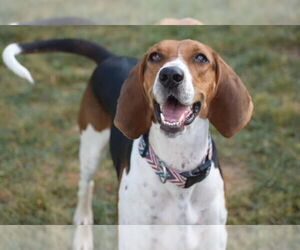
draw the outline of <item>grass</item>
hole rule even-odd
[[[226,1],[218,0],[211,1],[207,0],[190,0],[186,1],[180,0],[152,0],[148,1],[130,0],[99,1],[87,0],[83,1],[77,0],[63,0],[42,1],[38,6],[34,0],[21,1],[23,0],[17,0],[13,1],[4,1],[0,10],[0,23],[5,24],[18,21],[30,21],[35,19],[48,18],[67,16],[75,16],[90,19],[99,24],[152,24],[165,17],[181,18],[186,17],[192,17],[198,19],[206,24],[299,24],[299,20],[300,10],[298,0],[287,0],[283,2],[272,0],[267,0],[263,1],[257,0],[248,1],[230,0]]]
[[[300,176],[299,172],[300,136],[300,103],[299,99],[300,81],[300,51],[299,47],[300,31],[298,27],[276,26],[243,26],[161,27],[110,26],[96,27],[2,27],[0,29],[0,50],[10,43],[62,37],[76,37],[95,41],[118,54],[124,55],[141,56],[147,47],[160,40],[170,38],[178,39],[191,38],[208,44],[221,54],[243,79],[253,98],[255,108],[252,120],[247,127],[230,140],[223,138],[213,129],[213,133],[228,180],[229,187],[228,194],[229,224],[300,224]],[[0,224],[67,224],[71,223],[76,201],[78,173],[78,145],[79,141],[76,120],[80,99],[86,83],[95,65],[86,59],[73,55],[59,54],[22,55],[18,59],[29,68],[37,84],[32,86],[15,76],[0,63],[0,204]],[[97,173],[94,201],[95,224],[116,224],[117,179],[108,156]]]

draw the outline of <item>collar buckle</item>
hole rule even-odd
[[[168,175],[167,169],[166,168],[164,164],[162,164],[161,169],[162,167],[162,171],[159,175],[160,180],[163,184],[166,183]]]

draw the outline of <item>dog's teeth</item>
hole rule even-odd
[[[179,121],[171,121],[173,122],[163,120],[163,122],[164,124],[172,127],[176,127],[180,126],[181,122]]]
[[[165,119],[162,113],[160,113],[160,117],[162,121],[165,121]]]

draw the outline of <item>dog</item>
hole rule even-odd
[[[150,47],[140,60],[130,57],[118,56],[98,45],[85,40],[73,39],[56,39],[33,42],[9,44],[3,52],[3,61],[16,74],[34,84],[31,73],[17,61],[15,56],[19,54],[58,51],[78,54],[94,60],[97,65],[86,87],[81,103],[78,122],[80,130],[80,176],[77,205],[74,217],[74,224],[93,224],[93,215],[91,207],[93,188],[93,176],[102,157],[105,145],[109,142],[111,155],[119,180],[118,223],[124,225],[131,224],[140,225],[157,224],[222,225],[226,224],[227,214],[224,193],[224,183],[217,157],[216,147],[209,131],[209,122],[225,137],[231,137],[246,125],[251,117],[253,106],[251,98],[243,82],[228,64],[209,46],[194,40],[163,40]]]

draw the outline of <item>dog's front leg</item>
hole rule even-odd
[[[109,137],[109,130],[104,130],[100,132],[97,131],[90,125],[82,132],[80,140],[80,151],[79,155],[80,159],[80,177],[78,195],[78,201],[73,221],[74,224],[79,225],[81,224],[86,225],[93,224],[92,201],[93,188],[94,184],[92,179],[97,167],[99,161],[103,155],[104,148],[108,141]]]

